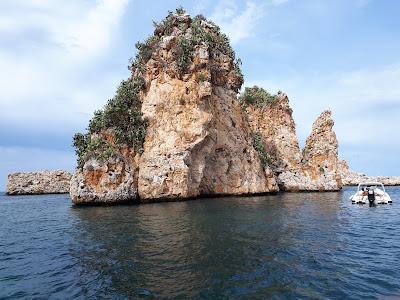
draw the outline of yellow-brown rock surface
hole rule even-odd
[[[78,169],[71,182],[70,193],[75,204],[98,203],[115,203],[139,199],[144,202],[166,199],[184,199],[204,195],[231,195],[276,192],[278,188],[272,171],[268,168],[263,168],[258,155],[252,144],[252,134],[237,99],[237,93],[244,81],[227,41],[219,32],[217,27],[202,18],[197,18],[193,27],[194,19],[184,14],[169,15],[156,29],[154,35],[142,49],[152,46],[151,53],[142,51],[146,57],[143,67],[132,67],[132,77],[142,77],[144,82],[143,87],[139,94],[141,102],[141,112],[147,125],[142,154],[137,154],[128,147],[118,149],[117,153],[105,160],[90,158]]]
[[[138,167],[138,163],[140,156],[131,149],[127,147],[122,147],[117,149],[113,156],[103,161],[93,158],[86,161],[82,168],[77,169],[71,180],[70,187],[70,193],[73,203],[78,204],[111,204],[131,201],[137,198],[138,194],[137,190]],[[113,138],[108,134],[104,134],[105,138],[113,143]]]
[[[248,103],[244,106],[252,131],[260,133],[262,137],[263,143],[270,160],[270,165],[277,179],[280,189],[284,191],[328,191],[339,190],[342,185],[338,168],[338,143],[333,128],[334,123],[332,119],[330,111],[324,111],[313,124],[312,131],[306,142],[305,148],[301,152],[299,145],[294,121],[288,98],[285,94],[280,92],[276,95],[274,99],[262,105],[250,104]]]
[[[245,108],[250,126],[254,132],[258,132],[262,135],[265,148],[271,159],[272,167],[275,173],[279,174],[286,171],[295,172],[301,170],[301,162],[302,156],[297,137],[296,132],[295,124],[287,95],[283,93],[278,93],[275,100],[263,106],[247,105]]]
[[[271,171],[264,172],[257,154],[252,145],[251,131],[244,117],[237,99],[236,94],[242,83],[241,75],[235,70],[233,58],[205,46],[198,46],[185,74],[177,72],[173,55],[174,44],[180,35],[185,34],[176,29],[176,36],[164,37],[159,48],[148,63],[145,77],[147,90],[143,93],[142,114],[148,121],[148,125],[143,154],[140,161],[138,186],[140,198],[146,201],[163,198],[184,198],[214,194],[244,194],[277,191],[277,186]],[[202,26],[207,30],[213,31],[213,25],[204,22]],[[190,23],[192,19],[182,18],[185,24]],[[176,28],[181,27],[179,21]]]
[[[337,137],[333,129],[334,122],[332,118],[331,111],[326,110],[319,116],[313,124],[311,135],[307,138],[303,152],[303,161],[302,170],[307,177],[311,179],[311,184],[308,190],[329,191],[340,190],[342,186],[341,177],[339,170],[338,145]]]

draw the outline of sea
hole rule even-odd
[[[356,188],[347,186],[343,191],[334,193],[284,193],[273,195],[245,197],[208,198],[188,201],[135,205],[74,207],[68,195],[16,196],[0,195],[0,299],[400,299],[400,187],[387,187],[394,204],[374,207],[351,204],[349,198]]]

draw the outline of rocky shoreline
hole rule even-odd
[[[356,186],[360,183],[365,182],[379,182],[387,186],[400,186],[400,176],[371,176],[361,173],[355,172],[350,170],[346,161],[342,159],[339,163],[339,167],[340,173],[342,179],[343,185],[348,186]]]
[[[54,171],[25,172],[20,172],[9,174],[8,178],[6,194],[9,195],[19,195],[52,194],[58,194],[69,193],[70,183],[72,175],[65,171],[59,170]]]
[[[56,171],[26,172],[21,172],[9,174],[6,195],[30,195],[53,194],[65,194],[69,193],[70,186],[71,174],[65,171],[58,170]],[[387,186],[400,186],[400,176],[370,176],[360,173],[348,171],[347,175],[342,174],[341,181],[342,179],[343,186],[356,186],[362,182],[380,182]],[[301,192],[300,188],[298,191]]]

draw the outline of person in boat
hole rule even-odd
[[[362,195],[361,193],[362,197],[367,197],[368,195],[369,188],[362,188]]]

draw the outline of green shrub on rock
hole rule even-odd
[[[100,161],[104,161],[113,156],[115,152],[114,151],[114,146],[110,142],[106,141],[103,137],[99,136],[93,136],[89,134],[84,134],[78,133],[75,134],[73,139],[74,141],[74,145],[76,149],[76,154],[78,158],[78,167],[82,168],[84,164],[88,159],[94,158]]]
[[[276,95],[272,95],[262,88],[257,86],[252,86],[254,87],[246,87],[244,92],[240,95],[239,100],[243,106],[252,105],[259,106],[257,107],[262,107],[270,103],[273,103],[276,99]]]
[[[90,135],[86,134],[78,133],[76,133],[73,138],[73,144],[75,148],[75,152],[77,157],[77,161],[78,167],[82,167],[85,161],[86,157],[86,152],[88,144],[90,140]]]
[[[187,68],[190,64],[195,52],[195,46],[200,45],[206,45],[210,51],[210,55],[215,58],[221,54],[229,56],[233,60],[235,69],[242,78],[243,76],[240,69],[241,63],[240,59],[235,59],[235,53],[230,45],[229,39],[225,34],[221,33],[220,29],[218,26],[201,15],[197,15],[192,21],[188,30],[190,30],[190,34],[184,35],[178,38],[177,45],[174,54],[178,70],[181,74],[187,71]]]
[[[74,137],[74,144],[78,160],[78,166],[81,168],[86,160],[93,157],[103,160],[110,157],[113,152],[111,150],[114,146],[99,136],[93,137],[102,133],[108,130],[114,135],[116,145],[125,145],[132,148],[138,152],[142,152],[143,143],[145,136],[147,124],[145,120],[143,120],[141,112],[141,103],[138,94],[143,85],[143,81],[139,78],[134,77],[121,82],[114,97],[108,101],[103,110],[99,110],[94,113],[94,117],[89,121],[89,125],[86,134],[77,133]]]
[[[202,82],[207,81],[207,76],[205,74],[201,73],[200,73],[198,74],[197,75],[197,80],[198,82]]]
[[[270,157],[267,153],[266,151],[263,143],[261,134],[258,132],[256,132],[253,136],[253,146],[256,151],[257,151],[262,165],[264,169],[272,165],[272,161]]]
[[[319,169],[320,173],[323,173],[321,174],[325,173],[325,170],[323,166],[319,166]]]

